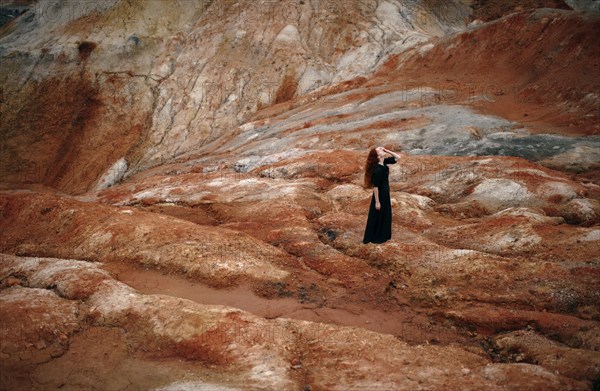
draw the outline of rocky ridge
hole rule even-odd
[[[391,389],[593,390],[600,380],[600,321],[599,300],[600,208],[597,57],[598,17],[591,2],[559,1],[498,2],[372,1],[261,1],[143,2],[118,0],[85,5],[54,1],[11,1],[2,7],[0,32],[1,140],[0,145],[0,389],[304,390]],[[361,244],[370,192],[361,185],[366,150],[377,144],[406,153],[390,170],[394,239],[381,246]]]

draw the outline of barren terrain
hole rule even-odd
[[[67,390],[597,390],[600,385],[600,81],[600,18],[594,1],[474,1],[314,0],[269,2],[231,1],[109,1],[102,2],[6,1],[0,7],[0,390]],[[383,245],[361,244],[372,190],[363,187],[364,162],[369,148],[380,145],[404,154],[389,170],[393,216],[392,239]]]

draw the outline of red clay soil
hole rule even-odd
[[[518,12],[526,10],[532,10],[540,8],[553,8],[571,10],[571,8],[562,0],[477,0],[473,6],[474,11],[472,17],[473,20],[480,20],[486,22],[500,18],[514,12]]]
[[[27,84],[26,88],[30,89],[29,95],[17,95],[28,99],[24,101],[17,99],[6,100],[0,125],[0,132],[3,136],[2,155],[2,169],[0,173],[0,181],[11,183],[41,183],[72,194],[82,194],[120,157],[124,156],[140,136],[143,127],[139,123],[130,127],[120,127],[122,119],[114,119],[115,123],[110,123],[108,117],[115,107],[119,107],[122,103],[100,93],[101,86],[86,73],[80,75],[58,78],[48,78],[36,83]],[[124,86],[123,81],[116,77],[108,77],[104,83],[118,90]]]
[[[433,340],[437,343],[446,344],[460,340],[467,343],[467,336],[429,320],[427,315],[387,305],[383,306],[365,305],[359,301],[356,302],[348,297],[344,303],[326,304],[313,303],[294,296],[293,292],[280,292],[272,298],[263,298],[249,284],[226,289],[211,288],[196,281],[174,274],[166,274],[150,269],[146,269],[124,264],[106,263],[102,267],[108,271],[118,280],[145,294],[162,294],[191,300],[203,304],[232,306],[268,319],[287,318],[339,325],[358,327],[380,333],[394,335],[414,344],[427,343]]]
[[[428,86],[442,91],[441,103],[467,103],[485,112],[523,123],[537,132],[577,135],[600,134],[600,116],[598,109],[600,49],[600,25],[598,16],[567,11],[545,9],[529,12],[517,13],[434,43],[434,47],[420,55],[418,48],[402,54],[393,56],[377,71],[376,76],[364,86],[397,84],[392,89]]]

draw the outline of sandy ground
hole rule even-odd
[[[281,1],[268,12],[250,2],[195,2],[183,12],[162,2],[115,1],[81,5],[57,4],[55,18],[45,17],[53,3],[10,2],[8,10],[39,7],[16,18],[3,10],[0,31],[0,134],[0,295],[0,389],[12,390],[470,390],[597,390],[600,379],[600,120],[598,116],[598,15],[574,10],[564,1],[444,2],[352,1]],[[372,190],[362,187],[367,148],[379,145],[403,153],[399,162],[390,168],[394,236],[384,245],[364,245],[361,241]]]

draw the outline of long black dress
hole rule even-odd
[[[389,169],[386,165],[397,163],[394,157],[384,158],[384,165],[377,164],[372,173],[372,182],[374,187],[378,187],[380,206],[380,210],[375,209],[375,197],[373,192],[371,200],[369,212],[363,240],[363,243],[384,243],[391,238],[391,230],[392,216],[390,195],[389,182]]]

